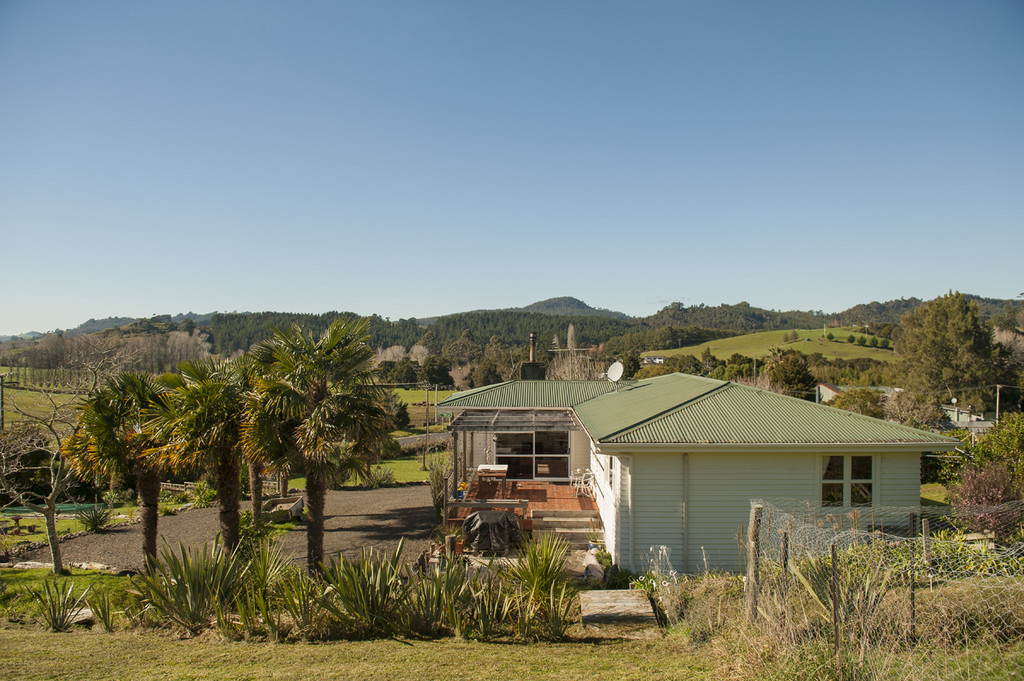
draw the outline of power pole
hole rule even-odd
[[[5,403],[4,386],[7,373],[3,374],[0,374],[0,430],[5,430]]]

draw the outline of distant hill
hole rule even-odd
[[[56,331],[67,335],[73,335],[98,332],[132,325],[146,320],[144,318],[112,317],[101,319],[90,319],[76,327],[69,329]],[[160,315],[151,319],[155,320],[164,321],[176,324],[180,324],[186,318],[192,319],[197,326],[210,326],[214,312],[202,314],[191,312],[181,313],[172,316],[168,315]]]
[[[512,308],[527,312],[534,312],[543,314],[563,316],[603,316],[621,320],[629,320],[629,316],[623,313],[601,308],[595,308],[576,298],[567,296],[552,298],[534,303],[521,308]]]
[[[831,330],[837,338],[833,342],[821,337],[821,327],[807,329],[798,329],[799,337],[796,341],[787,340],[788,331],[762,331],[676,348],[646,351],[641,355],[670,357],[675,355],[688,354],[699,358],[707,347],[715,357],[724,360],[734,353],[749,356],[766,357],[772,347],[798,350],[806,355],[818,353],[828,359],[846,359],[869,358],[888,363],[894,360],[893,350],[847,343],[845,339],[849,335],[862,336],[860,330],[853,327],[838,327]]]
[[[74,335],[88,333],[94,333],[120,327],[137,321],[140,318],[116,317],[110,317],[101,319],[90,319],[76,327],[57,331],[66,335]]]

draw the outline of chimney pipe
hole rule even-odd
[[[535,360],[536,333],[531,331],[530,339],[529,362],[534,364]]]

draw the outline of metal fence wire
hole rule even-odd
[[[747,549],[746,605],[749,628],[776,636],[780,642],[804,642],[816,636],[834,648],[837,666],[883,660],[911,649],[936,649],[948,653],[946,664],[971,664],[970,650],[998,651],[1024,642],[1024,502],[952,512],[948,507],[817,507],[802,500],[769,498],[752,500]],[[948,678],[972,677],[971,669],[953,669]]]

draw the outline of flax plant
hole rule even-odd
[[[134,593],[161,618],[179,627],[190,635],[194,635],[209,625],[217,607],[233,602],[237,591],[245,575],[246,567],[236,554],[228,554],[216,541],[212,548],[208,546],[190,548],[180,545],[177,553],[164,546],[161,552],[161,560],[155,564],[153,573],[140,578]]]
[[[41,609],[41,615],[48,628],[54,632],[63,632],[69,630],[75,619],[85,608],[88,589],[75,598],[73,593],[74,581],[67,581],[62,584],[48,580],[43,582],[41,589],[27,589],[29,594],[39,605]]]
[[[323,578],[328,587],[325,593],[331,597],[324,599],[324,607],[340,621],[350,617],[369,635],[392,635],[400,629],[401,611],[406,602],[409,588],[403,574],[403,566],[400,558],[404,539],[390,556],[371,549],[362,549],[358,561],[349,561],[342,556],[326,565],[322,566]]]

